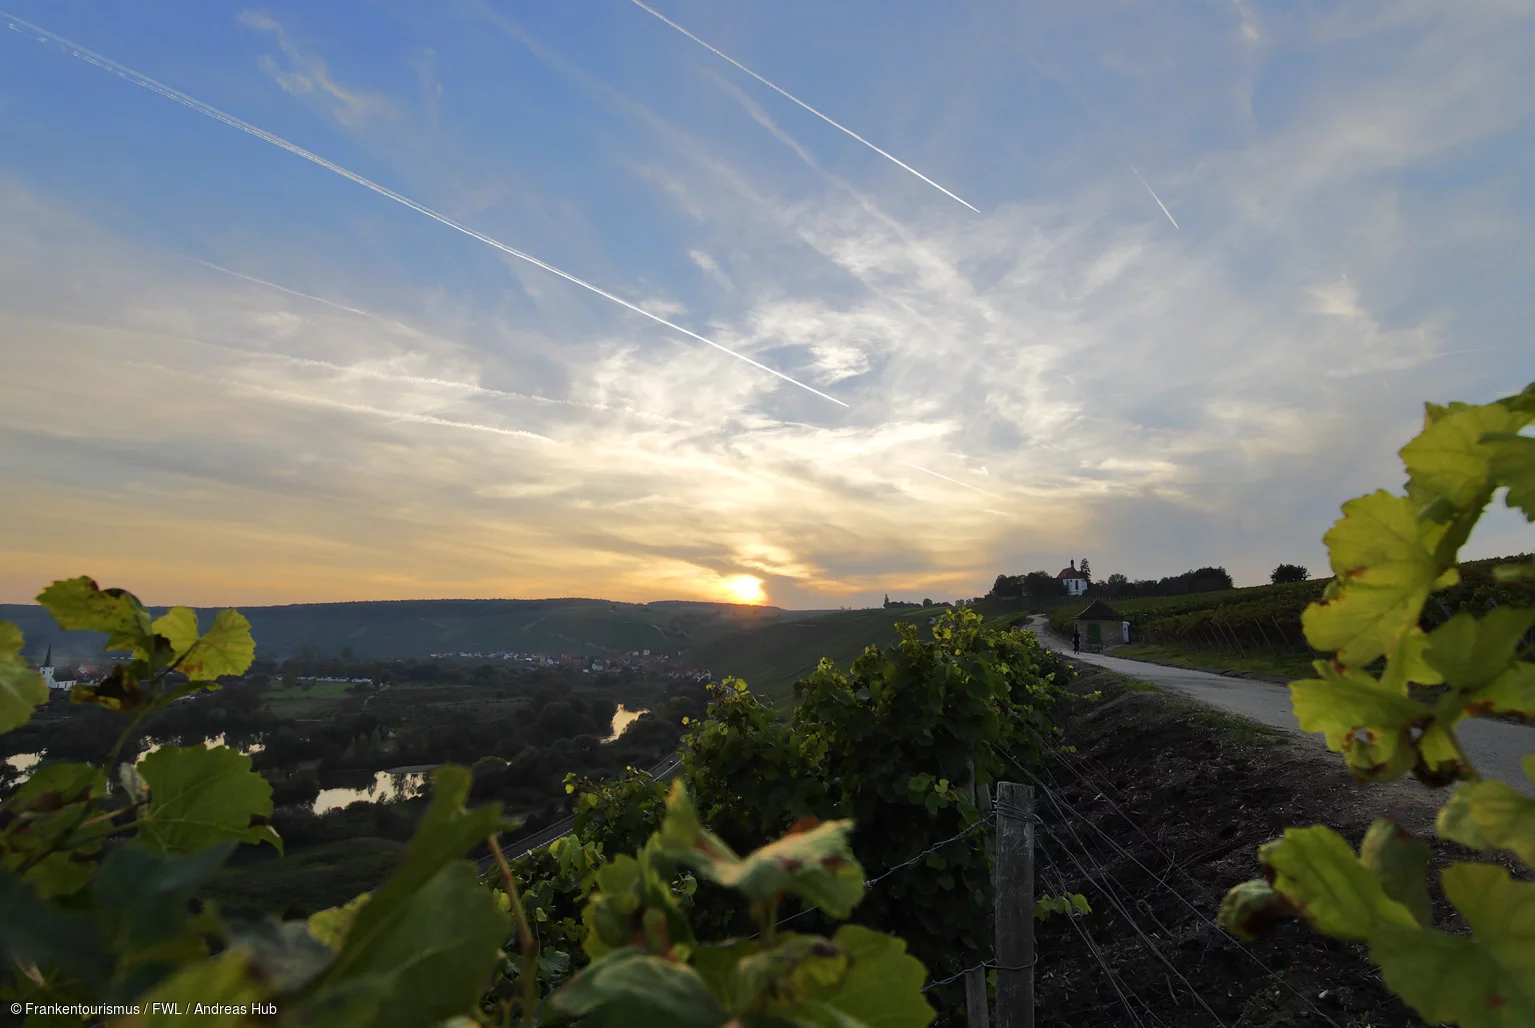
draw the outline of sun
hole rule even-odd
[[[765,598],[762,580],[754,576],[742,574],[728,577],[724,579],[723,584],[728,592],[732,595],[737,602],[747,604],[761,603]]]

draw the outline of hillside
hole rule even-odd
[[[880,609],[826,612],[796,620],[782,618],[741,629],[683,651],[681,658],[687,663],[710,670],[716,679],[730,674],[745,680],[754,692],[781,706],[787,705],[793,682],[810,674],[824,656],[844,668],[871,644],[890,646],[900,638],[894,624],[903,619],[917,625],[923,638],[931,638],[926,631],[929,619],[947,608]]]
[[[306,653],[327,658],[348,652],[358,658],[420,658],[435,652],[534,652],[602,655],[641,649],[674,654],[744,628],[817,616],[820,612],[731,604],[666,601],[644,604],[568,598],[531,600],[442,600],[374,601],[239,607],[251,623],[260,658],[280,660]],[[24,631],[27,657],[38,660],[51,645],[56,661],[100,659],[104,637],[94,633],[62,632],[39,605],[0,604],[0,621],[13,621]],[[199,618],[206,624],[215,611],[202,608]],[[166,608],[151,608],[158,615]]]

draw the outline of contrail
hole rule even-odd
[[[410,208],[444,225],[514,257],[532,264],[645,317],[843,407],[851,405],[625,300],[587,281],[458,222],[430,208],[286,140],[53,33],[0,10],[0,16],[8,20],[13,31],[20,31],[18,25],[38,34],[39,41],[57,43],[72,55],[135,84],[173,100],[199,113],[256,137],[314,163],[378,194]]]
[[[850,129],[829,117],[726,54],[639,0],[629,0],[634,4],[796,104],[874,151],[961,204],[979,214],[980,210],[955,194]]]
[[[941,474],[905,461],[900,461],[903,465],[963,487],[993,498],[1006,501],[1006,497],[985,491],[976,487]]]
[[[1130,165],[1131,169],[1145,187],[1172,224],[1175,229],[1181,230],[1173,216],[1157,195],[1145,178],[1144,178],[1132,162]]]
[[[413,334],[421,334],[418,330],[401,322],[361,309],[349,306],[315,295],[306,293],[275,283],[236,271],[208,261],[182,254],[175,254],[182,259],[248,282],[266,287],[294,296],[314,301],[341,311],[361,316],[408,331]]]

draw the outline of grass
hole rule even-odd
[[[1284,737],[1286,733],[1280,730],[1238,715],[1217,711],[1202,711],[1196,716],[1199,723],[1212,730],[1224,730],[1232,742],[1243,743],[1271,740]]]
[[[1290,680],[1313,677],[1314,671],[1308,658],[1300,656],[1282,656],[1269,653],[1250,653],[1243,655],[1221,651],[1192,649],[1162,645],[1132,644],[1113,647],[1109,655],[1131,659],[1138,659],[1190,667],[1203,667],[1276,676]]]
[[[243,861],[222,871],[210,884],[206,895],[217,902],[221,911],[238,916],[259,917],[268,914],[304,916],[348,901],[359,893],[375,888],[397,867],[403,843],[377,838],[353,838],[306,848],[279,858],[274,852]]]
[[[267,687],[263,695],[267,708],[275,715],[288,718],[313,715],[333,707],[348,697],[349,682],[314,682],[288,686],[276,684]]]

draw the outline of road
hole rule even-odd
[[[1325,747],[1323,733],[1303,733],[1294,715],[1288,688],[1284,685],[1162,665],[1101,654],[1071,653],[1068,645],[1050,635],[1038,617],[1028,624],[1045,647],[1064,653],[1076,661],[1088,663],[1175,691],[1201,702],[1297,735],[1306,735]],[[1467,718],[1457,725],[1457,735],[1476,768],[1485,776],[1500,778],[1527,794],[1535,795],[1535,788],[1525,776],[1520,762],[1524,755],[1535,752],[1535,728],[1479,718]]]

